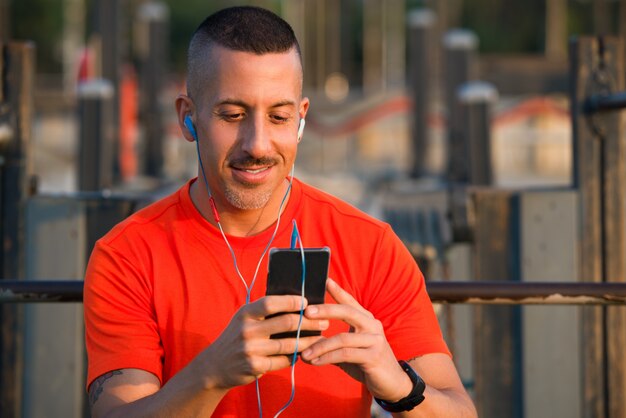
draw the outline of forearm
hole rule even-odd
[[[191,394],[178,391],[174,392],[165,387],[155,393],[127,404],[121,405],[113,410],[102,418],[118,418],[131,417],[135,418],[152,417],[157,418],[164,417],[210,417],[216,408],[223,396],[218,393],[211,393],[209,392],[201,394],[197,393]]]
[[[410,360],[408,368],[404,363],[402,374],[393,379],[397,391],[386,403],[398,403],[402,398],[404,403],[408,402],[414,405],[413,401],[418,402],[422,394],[423,400],[410,411],[396,413],[392,415],[397,418],[434,417],[446,417],[475,418],[477,414],[472,401],[463,386],[449,357],[443,354],[431,354]]]
[[[425,398],[423,402],[411,411],[391,414],[397,418],[414,418],[425,417],[432,418],[441,417],[476,418],[477,414],[472,402],[469,397],[465,392],[461,393],[454,389],[436,389],[427,385],[426,389],[424,393]]]
[[[295,295],[266,297],[240,308],[220,337],[201,352],[162,387],[157,377],[146,371],[134,369],[116,370],[114,374],[100,376],[90,387],[92,413],[95,418],[138,417],[209,417],[230,389],[251,383],[263,374],[288,367],[291,360],[290,356],[296,348],[296,338],[275,340],[268,338],[273,334],[296,330],[300,322],[297,315],[283,315],[266,318],[279,312],[293,312],[301,306],[301,298]],[[303,330],[325,330],[328,326],[328,320],[306,320],[301,325]],[[302,337],[297,345],[304,350],[317,341],[320,337]]]
[[[134,378],[133,373],[142,373],[141,371],[123,370],[125,378],[119,382],[112,381],[108,388],[107,392],[102,394],[102,399],[98,400],[99,394],[97,389],[93,391],[92,408],[92,417],[97,418],[140,417],[209,417],[227,392],[227,390],[218,388],[205,378],[201,379],[195,368],[190,365],[183,369],[163,386],[159,388],[157,379],[155,384],[147,384]]]

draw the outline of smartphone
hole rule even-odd
[[[300,295],[302,290],[302,257],[300,248],[292,249],[270,248],[266,295]],[[305,264],[305,295],[309,305],[324,303],[326,281],[328,274],[330,255],[330,248],[325,247],[321,248],[304,248]],[[272,335],[271,338],[296,338],[296,331],[291,331]],[[312,336],[321,335],[321,331],[308,331],[302,330],[299,336]],[[280,313],[273,316],[284,314]]]

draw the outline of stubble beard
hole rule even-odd
[[[254,184],[235,182],[234,183],[225,182],[224,187],[224,195],[226,199],[232,206],[242,210],[255,210],[264,208],[268,203],[274,192],[279,188],[281,183],[277,185],[265,183],[266,184]],[[269,157],[255,158],[245,157],[240,159],[231,161],[231,164],[240,167],[253,167],[259,165],[277,166],[278,162],[276,158]]]
[[[266,206],[270,199],[272,194],[271,188],[263,188],[260,190],[255,190],[255,187],[242,187],[238,188],[226,185],[224,192],[226,200],[233,206],[241,210],[253,210],[260,209]]]

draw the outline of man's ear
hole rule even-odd
[[[301,119],[305,119],[309,108],[310,102],[308,98],[307,97],[303,97],[300,103],[299,110],[299,114]]]
[[[176,110],[178,121],[179,126],[183,135],[186,140],[190,142],[194,142],[195,138],[192,132],[188,128],[185,123],[185,117],[190,116],[193,122],[194,107],[194,103],[188,96],[183,94],[179,94],[175,101]]]

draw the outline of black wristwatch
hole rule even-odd
[[[410,378],[413,385],[411,392],[404,398],[396,402],[390,402],[376,398],[373,399],[386,411],[391,412],[398,412],[409,411],[422,402],[425,398],[423,394],[425,390],[425,383],[422,379],[406,361],[400,360],[399,363],[402,368]]]

